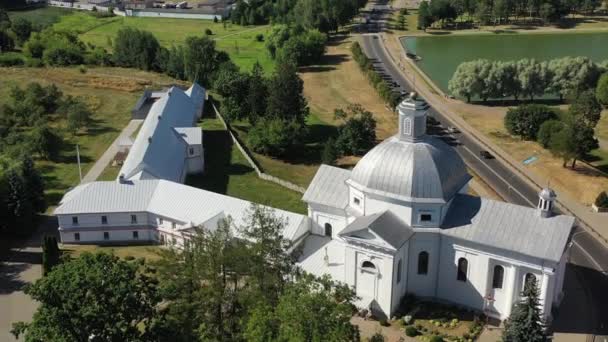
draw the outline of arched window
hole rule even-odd
[[[398,261],[397,270],[397,283],[400,283],[401,279],[402,267],[402,260],[400,260]]]
[[[428,268],[429,256],[428,252],[424,251],[423,251],[419,253],[418,258],[418,268],[417,273],[421,275],[426,275],[428,272]]]
[[[368,271],[370,272],[374,272],[376,271],[376,267],[375,266],[372,262],[368,261],[364,261],[361,266],[362,270]]]
[[[468,261],[464,258],[459,258],[458,261],[457,280],[465,282],[467,281],[467,277]]]
[[[325,229],[325,236],[333,237],[332,236],[332,227],[330,223],[325,223],[324,227]]]
[[[412,133],[411,131],[412,129],[411,125],[412,127],[411,119],[409,118],[405,118],[403,121],[403,134],[407,135],[411,135]]]
[[[492,287],[495,289],[502,289],[503,285],[504,273],[504,268],[499,265],[494,266],[493,277]]]
[[[533,284],[534,286],[538,285],[536,283],[536,277],[534,274],[530,273],[526,273],[526,274],[524,278],[524,288],[528,286],[529,284]]]

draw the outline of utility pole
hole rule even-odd
[[[77,160],[79,172],[80,183],[82,183],[82,173],[80,157],[79,150],[79,146],[77,143],[76,148],[77,156]]]

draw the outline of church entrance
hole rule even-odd
[[[376,299],[377,277],[378,271],[375,265],[370,261],[363,261],[358,269],[356,285],[356,291],[358,295],[362,297],[363,300],[369,300],[371,303],[371,300]]]

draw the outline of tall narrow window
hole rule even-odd
[[[325,229],[325,236],[332,237],[332,227],[330,223],[325,223],[324,227]]]
[[[73,216],[72,219],[72,224],[74,225],[78,225],[79,221],[78,222],[78,218],[77,216]]]
[[[191,147],[189,149],[189,154],[192,155],[194,154],[194,149],[195,148]]]
[[[139,238],[138,231],[133,231],[132,234],[133,239],[137,240]]]
[[[74,233],[74,240],[76,241],[80,241],[80,234],[78,233]]]
[[[464,258],[459,258],[458,261],[457,280],[465,282],[467,281],[467,277],[468,261]]]
[[[524,278],[524,288],[531,284],[537,286],[536,281],[536,277],[534,274],[530,273],[526,273],[525,277]]]
[[[136,224],[137,222],[137,215],[131,215],[131,224]]]
[[[172,229],[176,229],[176,223],[174,222],[172,222]]]
[[[428,252],[424,251],[423,251],[419,253],[418,258],[418,268],[417,273],[420,275],[426,275],[428,272],[428,268],[429,256]]]
[[[402,260],[400,260],[398,261],[397,270],[397,283],[400,283],[401,279],[402,269]]]
[[[411,135],[412,134],[411,129],[412,131],[411,123],[411,119],[409,118],[405,118],[403,121],[403,134],[407,135]]]
[[[104,239],[105,240],[109,240],[110,237],[109,232],[105,232],[103,233]]]
[[[108,222],[107,216],[103,215],[105,216],[101,216],[101,223],[103,224],[107,224]]]
[[[502,289],[503,285],[504,273],[504,268],[499,265],[494,266],[493,277],[492,287],[495,289]]]
[[[159,216],[158,221],[159,225],[162,225],[163,223],[163,218],[160,218]]]

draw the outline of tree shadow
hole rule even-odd
[[[0,265],[0,295],[10,294],[17,291],[21,291],[26,284],[28,283],[20,279],[20,274],[25,271],[31,267],[31,265],[24,263],[18,263],[16,264],[4,264]]]

